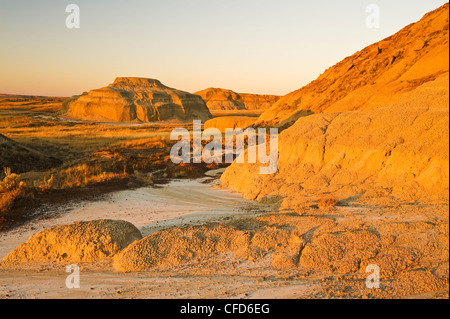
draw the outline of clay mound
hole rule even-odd
[[[194,93],[195,94],[201,96],[210,110],[252,110],[267,109],[280,99],[280,96],[237,93],[231,90],[216,88],[211,88]]]
[[[378,235],[366,230],[329,233],[319,236],[314,240],[312,244],[306,245],[302,252],[300,260],[300,265],[326,271],[345,273],[353,273],[359,270],[362,261],[366,261],[376,256],[381,247],[380,239]]]
[[[40,232],[34,235],[24,243],[9,253],[2,261],[2,265],[19,264],[33,262],[66,262],[64,263],[91,262],[101,260],[116,254],[133,242],[142,238],[140,231],[134,226],[128,222],[123,221],[103,220],[82,222],[64,226],[60,226]]]
[[[134,243],[115,256],[114,261],[114,268],[119,271],[129,272],[132,271],[145,271],[153,267],[159,266],[164,267],[175,266],[213,254],[224,252],[234,252],[237,254],[249,245],[250,237],[250,233],[237,230],[220,225],[190,227],[185,229],[175,228],[165,231],[158,232]]]
[[[235,129],[240,128],[244,130],[255,122],[256,118],[255,117],[237,116],[230,116],[226,117],[218,117],[205,122],[204,127],[205,130],[209,128],[216,128],[223,132],[227,129]]]
[[[232,164],[221,177],[221,182],[225,186],[243,193],[249,199],[261,198],[267,195],[280,195],[293,200],[312,194],[334,193],[338,196],[352,196],[364,194],[365,198],[385,196],[393,196],[406,199],[431,198],[448,198],[449,178],[449,90],[448,85],[449,75],[446,73],[408,93],[400,100],[376,109],[365,109],[349,112],[323,113],[301,118],[292,126],[279,134],[279,152],[278,173],[274,175],[260,175],[258,164]]]
[[[195,119],[206,121],[212,117],[205,103],[199,96],[167,87],[157,80],[142,78],[117,78],[114,83],[104,88],[93,90],[86,94],[72,98],[68,103],[68,107],[67,116],[72,118],[116,122],[147,122],[171,120],[191,121]]]
[[[49,169],[62,164],[60,160],[52,157],[48,157],[38,151],[20,144],[0,134],[0,178],[4,178],[3,168],[10,168],[12,172],[18,174],[34,170],[42,170]]]
[[[396,34],[366,48],[345,59],[327,70],[316,80],[304,87],[283,97],[268,110],[261,115],[256,125],[261,126],[288,126],[293,124],[299,117],[321,112],[331,112],[373,108],[401,99],[401,95],[412,90],[425,83],[433,80],[449,70],[449,33],[449,3],[428,14],[421,20],[404,28]]]
[[[172,267],[187,263],[197,263],[207,258],[211,260],[223,253],[231,253],[234,258],[255,261],[270,255],[271,264],[276,268],[281,269],[295,267],[302,242],[298,232],[284,229],[279,225],[269,224],[263,219],[238,219],[226,224],[212,224],[182,228],[175,228],[158,232],[132,244],[114,257],[114,268],[119,271],[129,272],[146,271],[155,267]]]

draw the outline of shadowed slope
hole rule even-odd
[[[13,173],[21,173],[34,170],[42,170],[52,168],[63,163],[59,160],[45,155],[35,150],[20,144],[0,134],[0,177],[3,177],[3,168],[10,168]]]

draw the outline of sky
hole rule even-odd
[[[57,96],[70,96],[109,85],[118,76],[142,77],[158,79],[167,86],[190,92],[195,92],[211,87],[231,89],[237,92],[284,95],[300,88],[315,79],[329,67],[358,51],[395,33],[405,26],[421,19],[423,15],[449,1],[439,0],[177,0],[39,0],[0,0],[0,93]],[[75,3],[80,9],[80,28],[66,28],[68,14],[65,7]],[[365,12],[369,4],[376,4],[380,11],[378,28],[367,28],[366,20],[374,12]]]

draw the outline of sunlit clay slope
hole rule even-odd
[[[116,122],[150,122],[176,119],[184,121],[190,121],[196,119],[204,121],[212,117],[205,103],[199,96],[167,87],[157,80],[142,78],[117,78],[114,83],[107,87],[93,90],[86,94],[73,98],[69,101],[67,115],[72,118],[92,120],[98,120]]]
[[[281,96],[251,94],[237,93],[233,91],[224,89],[214,88],[210,88],[205,90],[197,92],[194,94],[201,96],[210,110],[262,110],[270,108],[273,104],[279,100]]]
[[[384,40],[369,46],[328,69],[317,79],[306,86],[283,97],[269,109],[261,115],[256,125],[263,126],[288,126],[301,116],[313,113],[343,111],[374,108],[393,102],[406,92],[412,91],[448,71],[449,67],[448,31],[449,25],[448,19],[449,7],[447,4],[424,16],[422,20],[406,27],[394,35]]]
[[[258,164],[234,164],[228,168],[221,178],[223,185],[243,193],[249,199],[261,198],[267,195],[281,195],[288,201],[299,201],[310,196],[333,193],[340,199],[353,196],[369,199],[385,197],[411,199],[448,198],[449,176],[449,127],[448,18],[448,4],[431,13],[415,25],[411,25],[396,35],[370,47],[343,61],[307,87],[286,97],[259,119],[275,124],[301,109],[310,108],[315,114],[299,118],[293,125],[282,132],[279,137],[279,172],[274,175],[260,175]]]

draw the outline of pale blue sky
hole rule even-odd
[[[116,0],[103,1],[83,0],[0,0],[0,93],[68,96],[108,85],[118,76],[139,76],[159,79],[166,85],[191,92],[211,87],[229,88],[242,93],[263,93],[284,95],[303,86],[316,78],[327,68],[359,50],[392,34],[449,1],[435,0],[325,0],[320,1],[282,0]],[[64,8],[71,3],[79,5],[81,12],[81,29],[66,29],[65,22],[67,15]],[[366,29],[366,5],[376,3],[381,9],[381,27],[377,29]]]

